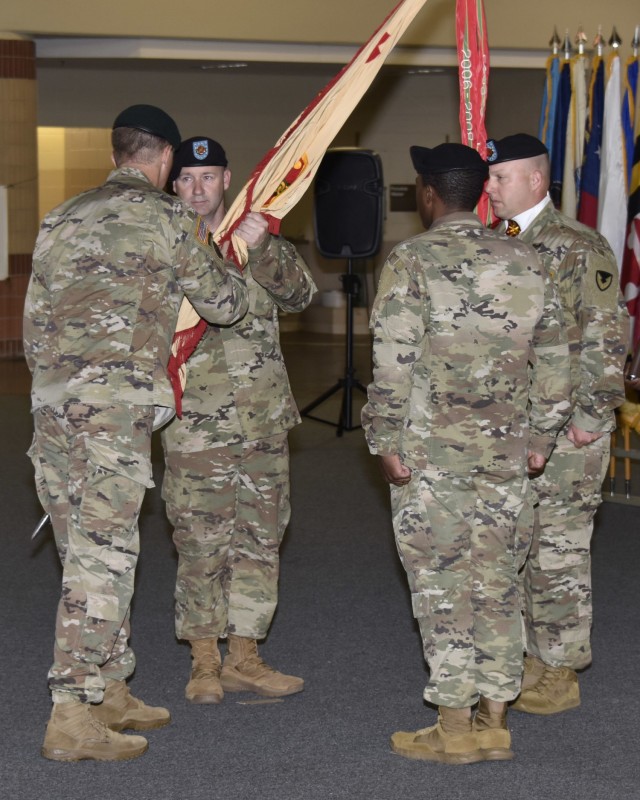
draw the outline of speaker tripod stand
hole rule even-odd
[[[353,400],[353,390],[358,389],[366,395],[366,388],[357,380],[353,363],[353,319],[354,299],[358,294],[360,286],[360,280],[358,276],[353,274],[352,259],[348,258],[348,273],[341,276],[343,291],[346,295],[346,363],[344,377],[339,379],[334,385],[301,410],[301,415],[327,424],[333,425],[337,428],[336,435],[341,437],[344,430],[351,431],[361,426],[352,424]],[[337,423],[314,416],[310,413],[335,394],[341,390],[343,391],[340,415]]]

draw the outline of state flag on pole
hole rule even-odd
[[[587,110],[587,85],[586,80],[587,60],[584,55],[580,54],[571,58],[571,96],[567,121],[565,156],[562,190],[561,207],[562,212],[568,216],[575,219],[577,215],[578,200],[580,192]]]
[[[621,268],[625,239],[627,212],[627,199],[624,160],[624,154],[621,112],[621,67],[619,55],[616,51],[609,57],[605,90],[601,168],[599,187],[598,221],[597,228],[609,242],[615,256],[619,269]]]
[[[546,73],[539,128],[538,138],[544,143],[548,150],[550,159],[553,157],[553,143],[558,93],[558,88],[560,77],[560,55],[554,54],[547,58]]]
[[[640,134],[636,139],[632,166],[628,210],[628,226],[620,281],[622,290],[631,319],[632,340],[635,347],[640,340]]]
[[[625,172],[627,191],[631,192],[631,175],[633,166],[635,118],[639,67],[639,61],[637,56],[630,56],[627,62],[625,73],[625,80],[622,110],[622,123],[624,142]]]
[[[568,59],[563,62],[560,73],[554,130],[551,165],[551,178],[550,195],[555,206],[560,209],[562,196],[566,140],[566,135],[571,96],[571,63]]]
[[[585,148],[584,159],[581,176],[581,187],[577,220],[595,229],[597,225],[598,211],[598,198],[601,164],[602,129],[604,109],[605,65],[603,58],[597,54],[593,60],[589,96],[589,109],[585,139]]]

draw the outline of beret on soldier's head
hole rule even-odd
[[[417,173],[423,175],[441,173],[460,170],[477,172],[488,175],[488,166],[476,150],[465,145],[454,143],[444,143],[432,148],[427,148],[419,146],[410,146],[410,154],[413,165]]]
[[[228,161],[223,147],[216,140],[201,136],[196,136],[182,142],[174,155],[173,166],[169,178],[172,182],[178,177],[183,167],[214,166],[228,167]]]
[[[149,133],[167,141],[175,151],[179,147],[181,139],[180,133],[176,123],[166,112],[159,108],[151,105],[140,104],[128,107],[117,116],[112,127],[114,129],[126,127]]]
[[[548,155],[548,150],[541,140],[529,134],[520,133],[520,134],[511,135],[499,140],[491,139],[487,141],[487,161],[490,165],[509,161],[529,158],[541,155]]]

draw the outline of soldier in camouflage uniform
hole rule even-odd
[[[139,546],[138,517],[146,487],[153,486],[150,459],[151,431],[173,412],[174,398],[167,373],[170,345],[182,299],[185,293],[206,320],[233,324],[247,309],[247,291],[240,274],[206,246],[206,226],[186,205],[162,192],[180,137],[174,121],[161,109],[146,105],[129,107],[116,118],[112,135],[115,167],[103,185],[61,204],[44,218],[37,241],[25,308],[24,331],[25,353],[33,377],[32,400],[35,434],[31,451],[39,497],[52,522],[63,570],[62,593],[57,613],[54,662],[48,675],[54,704],[41,753],[54,760],[121,760],[135,757],[147,750],[146,738],[117,733],[124,728],[147,729],[166,725],[171,718],[167,709],[149,707],[131,695],[125,682],[134,670],[135,660],[129,644],[129,618]]]
[[[162,432],[166,466],[163,491],[179,557],[176,590],[176,636],[191,643],[192,672],[184,694],[193,703],[220,703],[225,691],[249,691],[273,697],[302,691],[303,679],[275,671],[258,656],[257,640],[265,638],[276,608],[279,565],[279,547],[290,516],[287,432],[301,420],[292,396],[279,343],[278,311],[300,312],[308,305],[316,288],[307,267],[291,244],[279,237],[269,235],[266,220],[259,214],[249,214],[240,226],[249,247],[249,263],[244,273],[249,294],[249,311],[241,321],[231,326],[210,325],[188,364],[182,419],[176,419]],[[222,145],[206,136],[186,140],[177,152],[172,175],[174,192],[203,216],[213,233],[225,216],[224,193],[231,177]],[[227,637],[228,651],[222,664],[217,640]]]
[[[528,468],[542,467],[568,411],[568,351],[557,297],[532,248],[513,243],[486,229],[472,211],[481,195],[488,169],[475,149],[450,143],[432,149],[411,147],[411,156],[416,170],[418,207],[426,232],[396,246],[385,263],[372,313],[374,373],[362,419],[370,452],[379,455],[383,474],[391,486],[392,515],[397,548],[408,577],[414,614],[419,624],[430,677],[423,697],[440,708],[437,725],[415,732],[398,732],[391,737],[392,750],[407,757],[458,764],[512,757],[505,705],[519,693],[522,668],[521,626],[517,585],[516,520],[524,502]]]
[[[580,705],[577,671],[591,663],[590,637],[592,620],[590,546],[595,513],[602,500],[601,488],[609,460],[610,433],[615,427],[614,409],[624,401],[623,373],[629,322],[619,289],[617,265],[609,245],[599,233],[557,212],[548,195],[550,170],[547,149],[539,140],[526,134],[518,134],[490,142],[488,194],[496,215],[508,223],[500,229],[533,246],[556,285],[564,313],[571,356],[571,416],[558,438],[557,445],[542,474],[530,483],[526,511],[519,525],[522,544],[532,546],[523,573],[527,656],[521,695],[513,707],[530,713],[552,714]]]

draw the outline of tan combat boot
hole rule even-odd
[[[524,665],[521,689],[521,693],[530,690],[535,686],[542,676],[546,666],[542,660],[535,656],[527,655],[524,659]]]
[[[512,707],[516,710],[532,714],[547,715],[558,713],[580,706],[580,694],[577,674],[574,670],[564,667],[553,667],[546,665],[542,676],[532,688],[522,692]]]
[[[103,702],[92,706],[92,712],[93,716],[114,731],[120,731],[124,729],[141,730],[147,730],[159,728],[168,724],[171,719],[170,713],[166,708],[149,706],[139,699],[132,696],[125,681],[119,681],[107,680]]]
[[[491,700],[481,696],[473,724],[473,728],[476,734],[478,745],[482,752],[484,760],[511,760],[514,754],[511,749],[511,736],[506,724],[507,704]]]
[[[193,658],[191,677],[185,689],[185,696],[190,702],[200,704],[216,704],[222,701],[224,694],[220,681],[221,659],[216,638],[190,640],[192,660]]]
[[[266,697],[278,697],[292,694],[302,691],[304,687],[304,682],[302,678],[282,674],[265,663],[258,655],[256,640],[230,634],[228,638],[228,653],[225,658],[222,668],[221,679],[222,686],[225,691],[249,691]]]
[[[468,764],[485,760],[478,743],[476,735],[472,727],[471,708],[456,709],[440,706],[437,725],[414,732],[397,732],[391,736],[391,747],[393,752],[411,759],[443,762],[450,764]]]
[[[45,758],[61,761],[76,761],[90,759],[100,761],[117,761],[133,759],[141,755],[147,750],[148,744],[144,737],[135,735],[124,735],[113,731],[93,716],[90,705],[75,701],[66,703],[55,703],[46,730],[43,746],[41,752]]]

